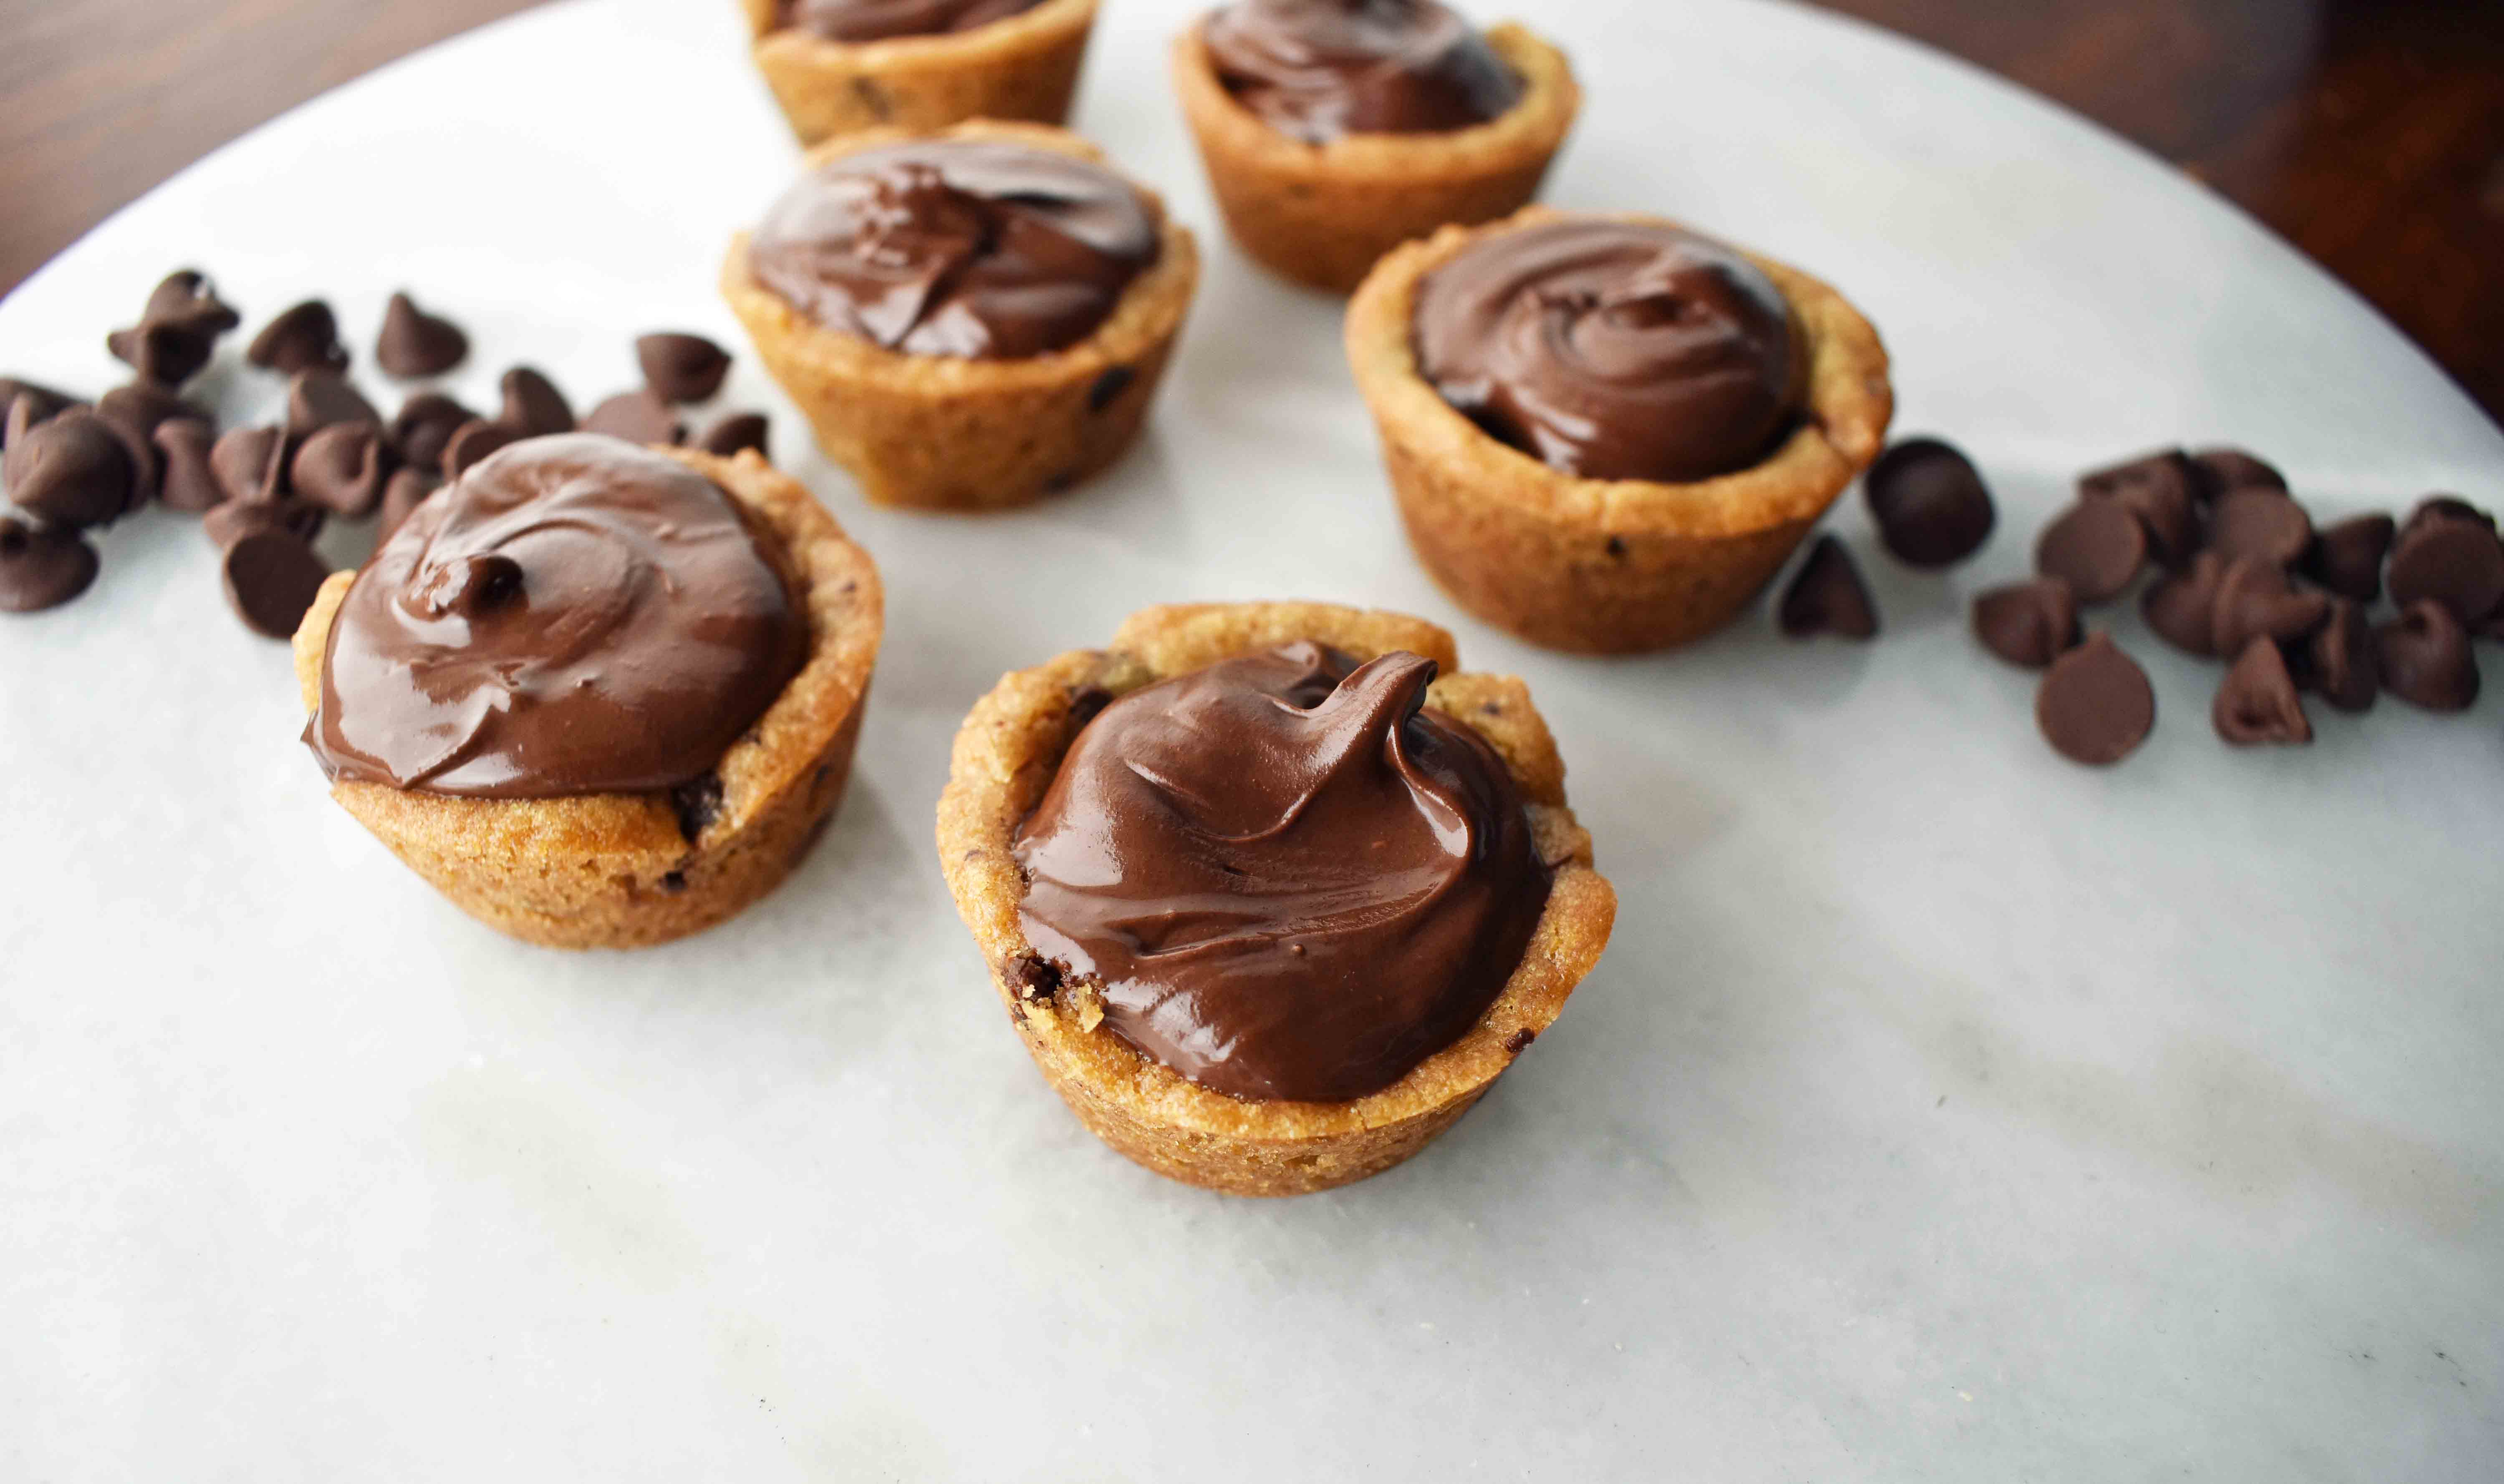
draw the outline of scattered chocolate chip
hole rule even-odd
[[[2212,705],[2212,723],[2219,737],[2232,745],[2309,744],[2313,737],[2292,675],[2277,643],[2262,636],[2255,636],[2244,645],[2226,675]]]
[[[2419,708],[2441,712],[2457,712],[2473,706],[2480,692],[2480,676],[2465,629],[2447,606],[2433,600],[2421,600],[2407,606],[2399,616],[2374,629],[2374,654],[2383,690]]]
[[[386,485],[381,507],[381,523],[378,540],[387,540],[423,501],[443,484],[442,476],[431,470],[412,466],[402,468],[393,475]]]
[[[1099,415],[1120,398],[1138,378],[1134,367],[1125,364],[1109,367],[1092,384],[1089,395],[1089,411]]]
[[[238,501],[273,501],[287,494],[286,480],[288,441],[283,430],[275,427],[233,429],[217,438],[210,451],[210,465],[228,500]]]
[[[43,422],[77,403],[76,399],[44,386],[13,378],[0,378],[0,420],[14,419],[21,402],[25,404],[25,426],[31,426]],[[8,435],[0,434],[0,449],[4,449]]]
[[[453,397],[435,393],[422,393],[406,399],[389,427],[388,435],[393,450],[404,464],[421,468],[439,470],[446,446],[455,432],[477,416]]]
[[[2081,636],[2076,601],[2066,581],[2058,578],[2040,578],[1990,590],[1978,596],[1972,607],[1973,630],[1984,646],[2002,659],[2025,668],[2042,669],[2079,642]]]
[[[326,523],[327,511],[311,502],[289,496],[270,500],[230,500],[214,507],[203,517],[201,531],[213,546],[223,552],[247,535],[263,531],[283,532],[308,543],[318,537]]]
[[[224,584],[229,603],[248,628],[267,638],[291,638],[329,575],[330,568],[305,540],[284,530],[263,529],[248,533],[226,548],[223,566]]]
[[[168,388],[177,388],[197,375],[214,356],[215,336],[181,325],[166,323],[144,323],[138,326],[111,331],[106,340],[108,352],[139,374],[146,381]]]
[[[2222,494],[2213,506],[2208,544],[2228,563],[2243,557],[2256,558],[2284,569],[2296,567],[2313,544],[2313,526],[2302,505],[2283,493],[2246,485]]]
[[[2494,531],[2496,523],[2492,515],[2456,496],[2438,494],[2427,497],[2412,513],[2399,532],[2404,536],[2428,523],[2444,520],[2457,520],[2473,522]]]
[[[2363,604],[2343,598],[2333,600],[2329,619],[2312,635],[2301,654],[2300,684],[2321,695],[2332,707],[2343,711],[2361,712],[2372,708],[2380,687],[2372,633]]]
[[[109,524],[129,508],[136,472],[122,438],[95,413],[73,408],[14,435],[0,463],[4,466],[10,501],[49,526],[78,529]]]
[[[2038,572],[2066,579],[2080,602],[2094,604],[2108,601],[2126,589],[2146,563],[2149,545],[2146,529],[2122,499],[2085,497],[2041,532],[2034,558]]]
[[[2219,447],[2201,451],[2191,456],[2190,462],[2196,471],[2198,492],[2204,500],[2211,501],[2232,490],[2251,488],[2287,492],[2289,486],[2280,471],[2265,461],[2245,451],[2230,447]]]
[[[2425,599],[2441,603],[2465,625],[2479,621],[2504,604],[2504,544],[2492,527],[2482,520],[2421,509],[2411,521],[2391,551],[2386,582],[2392,602],[2403,608]]]
[[[2169,569],[2180,569],[2201,545],[2202,532],[2195,468],[2178,451],[2150,456],[2084,476],[2079,483],[2081,498],[2117,500],[2136,515],[2147,533],[2150,556]]]
[[[641,336],[636,342],[636,351],[648,392],[667,404],[685,404],[706,401],[718,393],[733,361],[717,343],[699,335],[682,332],[655,332]]]
[[[2095,499],[2117,498],[2133,486],[2145,483],[2174,483],[2192,488],[2197,476],[2186,455],[2179,448],[2157,451],[2084,474],[2078,479],[2077,490],[2081,498]]]
[[[689,844],[696,844],[704,831],[717,816],[723,801],[723,784],[717,774],[707,774],[691,781],[678,785],[670,791],[671,804],[683,837]]]
[[[2327,590],[2357,603],[2371,603],[2380,597],[2382,586],[2382,567],[2394,537],[2395,524],[2388,514],[2373,513],[2343,521],[2320,531],[2305,565],[2306,573]]]
[[[577,425],[573,409],[558,388],[539,370],[528,366],[519,366],[507,371],[502,381],[503,406],[496,422],[525,436],[540,436],[573,431]]]
[[[748,412],[728,414],[717,421],[703,434],[698,446],[708,453],[726,459],[744,451],[753,451],[761,457],[770,458],[769,440],[770,423],[765,413]]]
[[[2252,637],[2266,637],[2281,644],[2301,641],[2328,619],[2330,600],[2324,594],[2294,589],[2281,569],[2249,556],[2228,562],[2218,582],[2211,618],[2213,653],[2222,656],[2240,656]]]
[[[215,426],[211,413],[165,389],[144,382],[134,382],[109,391],[97,402],[95,410],[122,440],[138,477],[132,488],[132,508],[155,497],[161,475],[161,458],[154,442],[155,430],[168,421],[188,420]]]
[[[55,607],[80,596],[92,582],[100,567],[94,550],[77,531],[64,528],[41,528],[0,515],[0,611],[29,613]]]
[[[268,323],[246,348],[250,364],[290,376],[315,369],[343,372],[350,363],[350,355],[339,339],[336,318],[328,302],[316,299],[295,305]]]
[[[1993,500],[1977,469],[1960,450],[1936,438],[1919,437],[1902,440],[1886,449],[1864,479],[1864,495],[1888,550],[1908,566],[1928,569],[1945,568],[1971,556],[1989,537],[1997,522]]]
[[[1503,1042],[1507,1053],[1516,1055],[1523,1052],[1536,1041],[1538,1033],[1526,1027],[1517,1029]]]
[[[219,296],[212,282],[198,270],[181,269],[170,274],[153,290],[143,311],[143,322],[179,324],[212,335],[220,335],[233,330],[241,325],[241,315]]]
[[[292,490],[338,516],[361,520],[377,509],[390,468],[380,429],[369,423],[342,422],[324,427],[307,438],[297,450],[289,467]]]
[[[683,442],[686,430],[666,402],[647,388],[614,396],[599,403],[581,423],[582,431],[607,435],[641,445],[675,445]]]
[[[458,479],[468,468],[503,448],[524,440],[529,434],[500,423],[473,420],[454,432],[445,447],[442,457],[442,473],[449,479]]]
[[[297,373],[290,383],[286,427],[290,437],[300,440],[323,429],[344,423],[360,423],[381,428],[382,420],[378,411],[345,378],[330,370],[317,369]]]
[[[2037,692],[2036,714],[2041,731],[2054,749],[2081,764],[2104,767],[2117,762],[2137,749],[2154,728],[2156,709],[2154,694],[2144,671],[2101,631],[2052,664]]]
[[[388,375],[403,379],[430,377],[449,371],[467,360],[470,344],[465,331],[449,320],[426,312],[404,292],[394,293],[388,304],[376,346],[375,361]]]
[[[2202,658],[2215,656],[2214,620],[2217,591],[2226,566],[2212,551],[2197,552],[2186,568],[2150,585],[2141,600],[2142,613],[2151,630],[2174,647]]]
[[[1793,638],[1826,635],[1855,639],[1868,639],[1878,634],[1879,622],[1875,605],[1847,549],[1831,535],[1821,535],[1782,597],[1778,619],[1783,633]]]
[[[213,431],[208,424],[191,419],[176,419],[157,425],[153,440],[162,462],[162,474],[157,492],[157,501],[169,509],[191,514],[202,514],[227,500],[227,493],[212,466]]]

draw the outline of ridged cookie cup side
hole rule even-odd
[[[1385,252],[1449,224],[1474,224],[1504,217],[1533,199],[1579,112],[1581,93],[1564,53],[1516,24],[1499,24],[1484,33],[1490,46],[1525,83],[1524,97],[1503,116],[1476,127],[1438,133],[1353,135],[1316,147],[1275,129],[1239,104],[1220,82],[1199,22],[1175,41],[1170,59],[1174,85],[1230,232],[1248,256],[1289,280],[1342,295],[1353,290]]]
[[[1565,803],[1562,759],[1518,679],[1459,673],[1450,635],[1418,619],[1320,604],[1161,606],[1132,616],[1105,651],[1079,651],[1006,676],[971,712],[955,743],[951,780],[939,804],[937,841],[943,871],[1022,1042],[1054,1089],[1092,1131],[1134,1162],[1180,1182],[1243,1195],[1283,1196],[1327,1190],[1374,1175],[1414,1156],[1468,1110],[1558,1015],[1604,949],[1615,919],[1615,892],[1592,866],[1591,842]],[[1195,1085],[1113,1036],[1089,986],[1064,981],[1036,954],[1018,921],[1025,881],[1011,849],[1017,831],[1050,786],[1076,733],[1109,699],[1233,656],[1300,639],[1316,639],[1364,659],[1400,649],[1433,658],[1443,670],[1427,704],[1472,726],[1502,757],[1523,795],[1541,854],[1554,872],[1553,889],[1525,956],[1494,1003],[1461,1039],[1381,1091],[1344,1103],[1243,1101]]]
[[[753,279],[747,233],[735,237],[722,270],[721,289],[768,369],[808,419],[823,454],[852,473],[874,503],[930,510],[976,512],[1017,507],[1070,487],[1114,464],[1137,439],[1197,291],[1199,260],[1193,234],[1165,215],[1161,198],[1132,180],[1161,222],[1159,260],[1129,285],[1112,315],[1087,338],[1064,350],[1022,359],[986,360],[906,355],[818,324]],[[1102,164],[1103,154],[1072,133],[1040,125],[973,122],[926,135],[899,129],[847,137],[810,155],[811,169],[847,155],[917,138],[993,140],[1052,150]]]
[[[1807,413],[1774,454],[1752,468],[1695,483],[1585,479],[1564,474],[1488,434],[1446,402],[1419,372],[1412,330],[1418,287],[1424,276],[1485,237],[1568,217],[1534,206],[1503,222],[1473,229],[1450,228],[1387,256],[1352,299],[1345,324],[1346,353],[1379,431],[1388,473],[1410,542],[1428,571],[1464,609],[1529,641],[1560,650],[1605,654],[1652,651],[1693,640],[1725,625],[1765,586],[1831,504],[1881,451],[1894,407],[1887,354],[1875,328],[1836,290],[1786,264],[1745,253],[1785,293],[1804,330],[1809,356]],[[1658,224],[1662,219],[1628,214],[1614,220]]]
[[[812,643],[806,665],[716,767],[717,800],[706,789],[512,800],[453,797],[359,781],[334,782],[332,798],[412,869],[471,916],[517,939],[562,949],[651,947],[716,926],[773,890],[802,859],[844,794],[883,633],[883,590],[875,565],[805,489],[750,452],[726,460],[684,449],[661,451],[708,476],[756,516],[782,545],[809,614]],[[307,714],[319,708],[331,624],[357,574],[340,571],[329,579],[294,638],[295,669]]]
[[[804,30],[776,27],[776,0],[742,0],[753,37],[755,61],[797,137],[806,146],[867,129],[890,126],[929,130],[979,118],[1058,124],[1065,121],[1081,74],[1098,0],[1049,0],[1030,11],[964,32],[853,43],[832,42]]]

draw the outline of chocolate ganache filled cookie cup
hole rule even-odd
[[[1607,946],[1616,899],[1564,798],[1562,760],[1521,681],[1458,673],[1451,636],[1416,618],[1314,604],[1156,607],[1131,617],[1106,650],[1076,652],[1005,678],[970,714],[958,736],[936,831],[943,870],[1021,1038],[1049,1082],[1086,1125],[1123,1155],[1171,1179],[1240,1194],[1288,1196],[1352,1183],[1408,1159],[1459,1118],[1555,1018]]]
[[[809,170],[753,233],[736,238],[723,270],[723,290],[769,368],[811,422],[821,449],[880,503],[946,510],[990,510],[1023,504],[1074,484],[1116,461],[1139,432],[1198,284],[1196,244],[1152,193],[1103,165],[1100,154],[1074,134],[1038,125],[972,122],[931,136],[887,131],[849,138],[813,155]]]
[[[1386,257],[1351,302],[1344,332],[1354,372],[1374,415],[1407,533],[1429,572],[1471,613],[1541,645],[1589,653],[1644,652],[1691,640],[1725,624],[1764,586],[1832,502],[1879,454],[1894,410],[1888,358],[1875,328],[1835,291],[1804,273],[1648,217],[1567,215],[1535,207],[1485,228],[1445,230]]]
[[[883,630],[883,593],[875,566],[803,488],[749,452],[731,459],[574,433],[519,442],[476,464],[415,508],[360,571],[331,576],[295,636],[296,676],[311,719],[304,735],[340,806],[467,913],[515,938],[565,949],[649,947],[719,924],[775,887],[806,852],[844,792]]]
[[[1098,0],[742,0],[753,34],[755,60],[798,138],[810,146],[839,135],[884,126],[933,129],[977,118],[1060,123],[1068,114],[1096,17]]]
[[[1478,33],[1455,11],[1433,0],[1233,0],[1177,39],[1171,59],[1175,85],[1230,230],[1247,255],[1290,280],[1343,294],[1389,250],[1449,224],[1474,224],[1500,218],[1532,200],[1575,120],[1582,97],[1564,53],[1511,22]]]

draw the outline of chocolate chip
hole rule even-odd
[[[647,388],[612,397],[599,403],[582,422],[581,431],[614,437],[641,445],[675,445],[683,441],[685,430],[669,405]]]
[[[2390,557],[2386,583],[2393,603],[2403,607],[2427,600],[2443,604],[2464,626],[2483,619],[2504,602],[2504,541],[2483,521],[2421,511],[2399,536]]]
[[[2187,457],[2178,448],[2155,452],[2082,475],[2077,482],[2078,495],[2085,499],[2120,498],[2130,490],[2140,485],[2169,485],[2197,493],[2199,475]]]
[[[251,364],[291,376],[309,370],[344,371],[350,362],[350,355],[339,339],[336,319],[329,303],[316,299],[294,305],[267,324],[247,347],[247,360]]]
[[[1864,477],[1864,495],[1886,546],[1898,560],[1918,569],[1932,569],[1950,566],[1970,556],[1987,540],[1996,524],[1996,506],[1977,469],[1962,452],[1944,441],[1923,437],[1901,440],[1886,450]]]
[[[2179,452],[2152,456],[2083,477],[2079,486],[2082,499],[2118,500],[2138,518],[2147,534],[2150,555],[2163,566],[2178,570],[2201,545],[2202,528],[2194,467]]]
[[[64,394],[40,385],[13,378],[0,378],[0,420],[13,419],[20,402],[26,404],[25,426],[39,424],[77,404],[77,400]],[[0,434],[0,449],[5,449],[7,434]]]
[[[1779,621],[1782,632],[1794,638],[1824,634],[1854,639],[1867,639],[1878,634],[1879,622],[1875,605],[1846,547],[1830,534],[1820,536],[1780,601]]]
[[[2447,606],[2433,600],[2421,600],[2407,606],[2399,616],[2377,627],[2374,632],[2375,659],[2383,689],[2398,698],[2423,709],[2441,712],[2463,711],[2475,703],[2480,691],[2480,676],[2465,629]]]
[[[2383,565],[2394,536],[2395,524],[2388,514],[2373,513],[2343,521],[2320,531],[2304,568],[2308,575],[2329,591],[2358,603],[2370,603],[2381,597]]]
[[[286,531],[263,529],[247,534],[226,549],[223,567],[224,587],[230,604],[248,628],[265,637],[282,639],[292,638],[330,573],[330,568],[305,540]]]
[[[155,497],[161,475],[161,458],[154,442],[155,430],[168,421],[195,421],[215,426],[211,413],[163,388],[140,381],[112,389],[99,399],[94,410],[120,437],[137,475],[131,494],[132,508]]]
[[[212,282],[198,270],[181,269],[170,274],[153,290],[142,313],[143,323],[174,323],[217,336],[233,330],[241,325],[241,315],[220,297]]]
[[[653,332],[639,337],[635,350],[649,392],[665,403],[683,404],[706,401],[718,393],[732,362],[731,358],[715,341],[687,332]]]
[[[2089,497],[2081,500],[2041,532],[2034,557],[2038,572],[2067,580],[2079,601],[2090,604],[2106,602],[2126,589],[2145,564],[2150,546],[2145,527],[2121,499]]]
[[[2300,683],[2321,695],[2335,708],[2352,713],[2371,709],[2380,688],[2371,629],[2362,603],[2343,598],[2334,600],[2328,620],[2312,635],[2301,654]]]
[[[2076,601],[2066,581],[2058,578],[2040,578],[1989,590],[1976,598],[1972,611],[1973,630],[1984,646],[2008,663],[2034,669],[2042,669],[2079,642],[2081,637]]]
[[[442,471],[447,478],[456,480],[472,466],[504,448],[524,440],[529,434],[501,423],[473,420],[457,431],[448,441],[442,456]]]
[[[2251,638],[2263,636],[2282,644],[2300,641],[2328,620],[2330,600],[2322,594],[2294,590],[2281,568],[2246,556],[2227,563],[2218,583],[2211,619],[2214,654],[2240,657]]]
[[[389,427],[390,443],[403,463],[424,469],[440,469],[446,447],[455,432],[477,416],[451,397],[426,392],[406,399]]]
[[[368,423],[343,422],[325,427],[306,438],[290,465],[290,482],[296,494],[346,519],[363,519],[378,508],[389,467],[380,428]]]
[[[387,540],[426,499],[442,486],[442,477],[433,471],[416,467],[403,467],[392,476],[386,486],[381,507],[381,523],[378,540]]]
[[[572,407],[557,387],[541,373],[530,366],[518,366],[506,372],[502,381],[503,406],[496,422],[527,437],[573,431],[577,425]]]
[[[1064,984],[1064,973],[1056,965],[1036,954],[1026,953],[1012,959],[1009,966],[1013,987],[1020,998],[1038,1001],[1048,999],[1058,993]]]
[[[287,438],[281,428],[235,428],[217,438],[210,452],[210,465],[228,500],[237,501],[273,501],[287,494]]]
[[[2219,737],[2231,745],[2309,744],[2313,737],[2291,673],[2278,644],[2264,636],[2255,636],[2243,648],[2226,675],[2212,705],[2212,723]]]
[[[670,802],[683,838],[691,845],[697,843],[704,831],[718,815],[723,800],[723,784],[717,774],[709,774],[679,785],[670,791]]]
[[[2101,631],[2052,664],[2037,692],[2036,714],[2041,731],[2054,749],[2081,764],[2104,767],[2117,762],[2137,749],[2154,728],[2155,697],[2144,671]]]
[[[468,358],[470,343],[468,335],[450,320],[424,312],[405,292],[394,293],[388,304],[376,347],[375,361],[387,374],[403,380],[435,376],[453,369]]]
[[[367,424],[379,429],[383,423],[379,413],[345,378],[330,370],[315,369],[297,373],[291,381],[288,399],[287,429],[290,436],[300,440],[325,428],[342,424]]]
[[[107,335],[107,351],[149,382],[169,388],[176,388],[195,377],[214,356],[215,337],[177,324],[154,323],[114,330]]]
[[[158,502],[169,509],[191,514],[205,513],[229,498],[212,466],[213,431],[207,423],[179,418],[158,425],[153,439],[162,462],[162,475],[157,493]]]
[[[2429,523],[2445,520],[2462,520],[2482,525],[2490,530],[2495,530],[2495,520],[2491,514],[2455,496],[2438,494],[2427,497],[2412,513],[2399,532],[2403,536]]]
[[[1523,1052],[1537,1040],[1537,1032],[1526,1027],[1517,1029],[1503,1042],[1507,1053],[1516,1055]]]
[[[2214,503],[2208,543],[2227,563],[2243,557],[2256,558],[2284,569],[2293,568],[2303,559],[2313,541],[2311,520],[2300,503],[2284,494],[2252,485],[2227,491]]]
[[[136,473],[122,441],[98,414],[75,408],[18,432],[10,442],[3,460],[10,500],[48,526],[78,529],[109,524],[129,507]]]
[[[308,543],[320,535],[328,517],[323,508],[306,500],[286,497],[269,500],[230,500],[208,511],[202,521],[202,533],[216,548],[224,552],[248,535],[262,532],[280,532]]]
[[[95,552],[77,531],[65,528],[40,528],[0,515],[0,611],[29,613],[55,607],[80,596],[92,582],[100,567]]]
[[[1091,386],[1088,401],[1090,413],[1100,414],[1122,397],[1138,378],[1134,367],[1125,364],[1112,366],[1101,373]]]
[[[2212,551],[2197,552],[2188,567],[2150,585],[2141,600],[2142,613],[2151,630],[2175,648],[2203,658],[2215,656],[2214,620],[2217,591],[2226,566]]]
[[[2289,488],[2284,477],[2274,466],[2243,450],[2230,447],[2219,447],[2202,451],[2190,457],[2202,499],[2212,501],[2233,490],[2249,488],[2275,490],[2284,494]]]
[[[770,423],[765,413],[748,412],[724,415],[703,434],[698,446],[708,453],[728,459],[744,451],[752,451],[764,458],[770,458],[769,442]]]

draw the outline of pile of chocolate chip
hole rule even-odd
[[[215,358],[219,341],[242,322],[200,272],[172,273],[151,294],[136,326],[108,334],[107,348],[136,375],[91,404],[33,383],[0,377],[0,611],[34,612],[66,604],[88,589],[100,569],[91,535],[149,505],[195,516],[220,554],[226,597],[253,632],[283,639],[294,633],[331,568],[311,544],[329,521],[380,519],[384,538],[424,500],[478,459],[522,438],[583,429],[645,443],[685,444],[689,436],[679,409],[716,397],[732,361],[716,343],[696,334],[657,331],[635,341],[644,385],[603,401],[578,422],[565,396],[540,371],[518,365],[502,379],[503,407],[487,418],[435,390],[411,393],[388,422],[346,376],[352,361],[329,303],[309,299],[274,318],[251,340],[244,359],[254,368],[289,377],[283,422],[220,431],[215,414],[182,395]],[[400,293],[390,300],[373,360],[395,381],[420,381],[455,370],[470,354],[467,332]],[[731,412],[713,422],[696,444],[721,456],[767,446],[768,421],[759,413]]]

